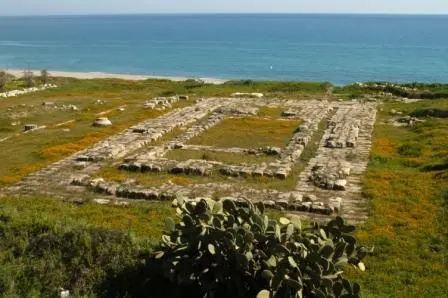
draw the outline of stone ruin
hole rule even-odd
[[[23,133],[25,134],[33,132],[37,130],[44,129],[47,127],[45,126],[40,126],[36,124],[25,124],[24,127]]]
[[[233,97],[240,97],[247,98],[245,97],[257,98],[261,98],[265,95],[262,93],[247,93],[241,92],[237,92],[232,94]]]
[[[346,178],[350,175],[351,168],[349,163],[336,160],[330,160],[325,164],[317,163],[311,167],[311,173],[309,176],[309,180],[313,182],[317,186],[323,189],[336,190],[346,190],[347,182]]]
[[[278,159],[275,162],[252,165],[243,164],[239,165],[228,165],[223,163],[211,162],[202,162],[202,167],[209,169],[205,173],[209,173],[213,168],[217,168],[217,172],[225,176],[236,177],[245,177],[252,176],[257,177],[264,176],[285,179],[290,175],[293,166],[316,131],[320,122],[333,109],[325,103],[321,103],[310,107],[302,106],[303,114],[307,119],[296,130],[292,138],[285,148],[264,148],[260,150],[250,150],[243,148],[233,148],[227,149],[221,148],[220,152],[237,153],[252,153],[268,152],[269,155],[277,155]],[[176,168],[175,172],[182,173],[196,173],[196,171],[180,170],[187,163],[168,160],[162,157],[170,150],[185,148],[184,143],[222,121],[226,117],[236,117],[240,116],[244,113],[247,115],[253,115],[253,110],[258,110],[246,107],[241,107],[235,106],[238,102],[232,102],[226,108],[220,107],[203,121],[199,122],[188,129],[182,134],[169,141],[167,148],[153,148],[138,156],[135,156],[133,160],[128,159],[122,167],[124,169],[135,168],[135,166],[129,167],[127,163],[152,166],[154,164],[163,171],[173,172],[173,167]],[[189,147],[191,149],[208,149],[202,146]],[[188,163],[195,163],[193,160]]]
[[[425,120],[420,119],[416,117],[409,116],[407,115],[408,116],[396,117],[392,118],[391,121],[393,126],[399,126],[397,127],[404,126],[412,126],[416,123],[420,122],[424,122]]]
[[[366,205],[364,201],[360,200],[361,194],[361,176],[367,168],[369,153],[371,145],[371,139],[376,116],[376,103],[352,103],[338,105],[336,111],[329,120],[328,125],[320,142],[316,156],[310,160],[307,167],[300,175],[300,180],[295,190],[304,194],[315,195],[321,198],[326,198],[327,202],[334,201],[341,201],[341,207],[344,215],[350,218],[362,221],[366,219]],[[333,136],[337,136],[337,146],[328,146],[328,139]],[[351,135],[355,137],[352,146],[347,146],[347,141]],[[348,160],[348,155],[356,155],[356,160]],[[354,128],[358,128],[357,132],[357,137],[353,134]],[[336,131],[335,127],[340,127]]]
[[[57,86],[53,84],[44,84],[43,86],[37,87],[33,87],[16,90],[13,90],[0,93],[0,97],[3,98],[14,97],[34,92],[41,91],[52,88],[57,88]]]
[[[361,176],[366,169],[371,142],[371,136],[376,115],[376,102],[332,102],[316,100],[286,100],[262,98],[208,98],[199,100],[183,108],[176,109],[156,118],[144,121],[73,155],[57,162],[27,177],[7,190],[11,192],[50,193],[60,196],[65,193],[70,196],[84,190],[100,196],[110,196],[123,199],[168,200],[180,195],[193,199],[198,196],[215,197],[227,196],[240,203],[246,199],[263,202],[269,207],[318,216],[341,214],[352,220],[363,221],[367,215],[366,205],[361,193]],[[258,107],[282,108],[284,112],[282,117],[303,120],[284,148],[269,147],[256,149],[240,148],[224,148],[186,144],[190,139],[203,133],[228,117],[257,117]],[[171,175],[187,175],[204,176],[211,181],[215,175],[222,175],[220,182],[196,182],[186,185],[179,185],[170,181],[157,186],[142,185],[134,181],[116,182],[97,177],[104,166],[111,166],[124,171],[130,171],[144,175],[167,172]],[[171,150],[180,150],[184,149],[237,154],[271,155],[275,160],[256,164],[227,164],[217,161],[192,159],[184,161],[169,160],[165,156]],[[297,177],[297,185],[289,190],[281,190],[266,188],[261,184],[254,188],[234,181],[243,181],[248,177],[266,177],[265,179],[288,179],[305,149],[316,145],[314,140],[319,140],[318,149],[314,152],[306,167]],[[162,106],[180,98],[156,98],[150,102]],[[171,138],[166,136],[175,129],[184,129]],[[357,159],[347,159],[349,152]]]
[[[112,122],[106,117],[100,117],[96,119],[95,120],[92,124],[92,126],[99,127],[103,127],[112,126]]]
[[[150,100],[145,101],[143,105],[146,108],[159,110],[163,110],[172,108],[172,105],[180,100],[188,100],[189,98],[188,96],[184,95],[178,95],[180,96],[162,97],[157,97]]]
[[[337,114],[339,118],[331,120],[328,125],[328,129],[325,135],[325,146],[330,148],[334,148],[355,147],[359,134],[359,127],[361,123],[361,119],[355,119],[350,117],[349,113],[342,115]],[[347,120],[343,118],[348,117]]]
[[[38,128],[38,125],[34,124],[25,124],[24,126],[24,130],[25,132],[28,131],[34,130]]]

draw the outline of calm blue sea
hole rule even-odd
[[[448,82],[448,16],[346,15],[308,15],[304,14],[262,15],[149,15],[26,17],[0,17],[0,68],[44,68],[68,71],[95,71],[119,73],[236,79],[302,80],[309,81],[329,81],[340,84],[357,81],[382,80],[401,82]]]

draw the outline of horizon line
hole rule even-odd
[[[367,15],[376,16],[374,15],[383,16],[448,16],[448,12],[438,13],[431,13],[391,12],[167,12],[145,13],[134,13],[130,12],[131,13],[65,13],[43,14],[16,14],[4,15],[0,14],[0,17],[53,17],[62,16],[60,17],[69,16],[130,16],[134,15],[138,16],[151,15]]]

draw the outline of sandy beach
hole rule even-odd
[[[199,77],[192,78],[186,77],[164,76],[147,75],[125,74],[110,73],[98,72],[78,72],[64,71],[48,70],[50,75],[56,77],[69,77],[81,79],[99,79],[112,78],[128,80],[136,80],[159,79],[165,79],[173,81],[184,81],[190,79],[200,79],[206,83],[213,84],[221,84],[227,81],[227,80],[211,78],[197,78]],[[23,70],[15,69],[7,70],[7,72],[17,77],[23,76]],[[40,70],[31,70],[35,76],[40,76]]]

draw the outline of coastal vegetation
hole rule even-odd
[[[136,204],[125,208],[117,206],[100,206],[88,202],[80,204],[43,197],[23,197],[19,198],[0,198],[0,292],[2,297],[57,297],[59,287],[69,288],[72,296],[101,296],[100,286],[127,269],[139,266],[144,256],[150,253],[152,248],[162,233],[164,218],[174,215],[174,210],[167,204],[160,203],[148,205]],[[120,287],[127,287],[124,283]]]
[[[8,77],[6,72],[2,71],[0,71],[0,92],[4,90],[6,86],[6,85],[8,82]]]
[[[47,69],[43,69],[42,71],[41,69],[40,76],[40,80],[42,84],[47,84],[49,81],[49,74]]]
[[[396,84],[388,82],[367,82],[365,83],[358,83],[341,87],[339,88],[346,90],[346,91],[350,90],[358,94],[373,92],[377,92],[379,91],[388,94],[404,98],[419,99],[433,99],[448,98],[448,84],[435,83],[433,84],[413,83],[401,84]]]
[[[3,186],[11,185],[28,174],[146,119],[159,116],[171,110],[159,111],[144,109],[143,102],[153,97],[186,94],[191,99],[177,102],[172,108],[188,105],[198,98],[210,96],[228,96],[234,92],[261,92],[267,96],[289,99],[325,98],[331,100],[381,100],[368,167],[363,179],[363,193],[369,200],[370,213],[367,221],[357,225],[354,235],[362,244],[375,250],[363,261],[367,270],[363,272],[349,266],[345,267],[344,277],[352,282],[350,287],[353,295],[361,287],[361,297],[445,297],[448,292],[446,262],[448,255],[448,241],[446,232],[448,204],[448,119],[445,114],[448,109],[448,84],[405,84],[385,90],[356,85],[334,86],[330,92],[327,83],[233,81],[220,85],[207,84],[193,80],[178,82],[163,80],[129,81],[113,79],[84,80],[48,77],[48,83],[57,84],[58,88],[0,100],[0,179]],[[73,296],[88,297],[139,296],[155,285],[142,282],[151,276],[154,252],[160,250],[162,235],[172,235],[179,227],[179,220],[175,220],[176,230],[165,230],[164,219],[176,216],[176,209],[168,202],[134,202],[128,206],[96,204],[93,195],[85,195],[82,200],[47,197],[7,195],[0,198],[0,292],[3,297],[57,297],[60,288],[68,288]],[[217,175],[212,177],[193,177],[182,175],[148,174],[143,177],[111,167],[102,170],[101,177],[113,180],[143,179],[146,184],[173,182],[180,185],[194,183],[198,180],[248,184],[252,186],[289,190],[296,184],[295,179],[313,155],[326,123],[322,123],[319,131],[301,156],[291,176],[284,180],[261,178],[234,180]],[[298,123],[277,120],[281,110],[264,108],[259,111],[266,119],[255,124],[252,119],[238,119],[239,123],[224,123],[219,132],[208,131],[207,141],[198,138],[197,143],[222,142],[222,146],[249,146],[248,141],[237,135],[236,127],[254,125],[262,128],[252,135],[257,142],[256,147],[263,145],[283,145]],[[181,160],[193,157],[239,163],[241,156],[177,150],[170,151],[173,158]],[[423,120],[410,126],[394,126],[390,123],[392,110]],[[107,116],[115,125],[105,128],[92,128],[91,121],[100,114]],[[27,85],[23,79],[8,78],[4,90],[21,89]],[[25,123],[36,123],[48,127],[29,134],[21,133]],[[401,96],[430,98],[431,93],[433,99],[404,103]],[[278,210],[267,214],[278,219],[287,216]],[[320,238],[313,226],[305,224],[307,231]],[[287,225],[278,224],[283,235],[287,233]],[[402,88],[413,88],[412,93],[401,94]],[[158,281],[167,288],[172,284]],[[208,246],[204,248],[205,255],[211,250]],[[270,133],[274,124],[276,134]],[[215,245],[213,251],[221,253]],[[180,131],[173,131],[171,137]]]
[[[34,73],[31,71],[29,71],[25,70],[23,75],[23,79],[26,87],[29,88],[34,86]]]

